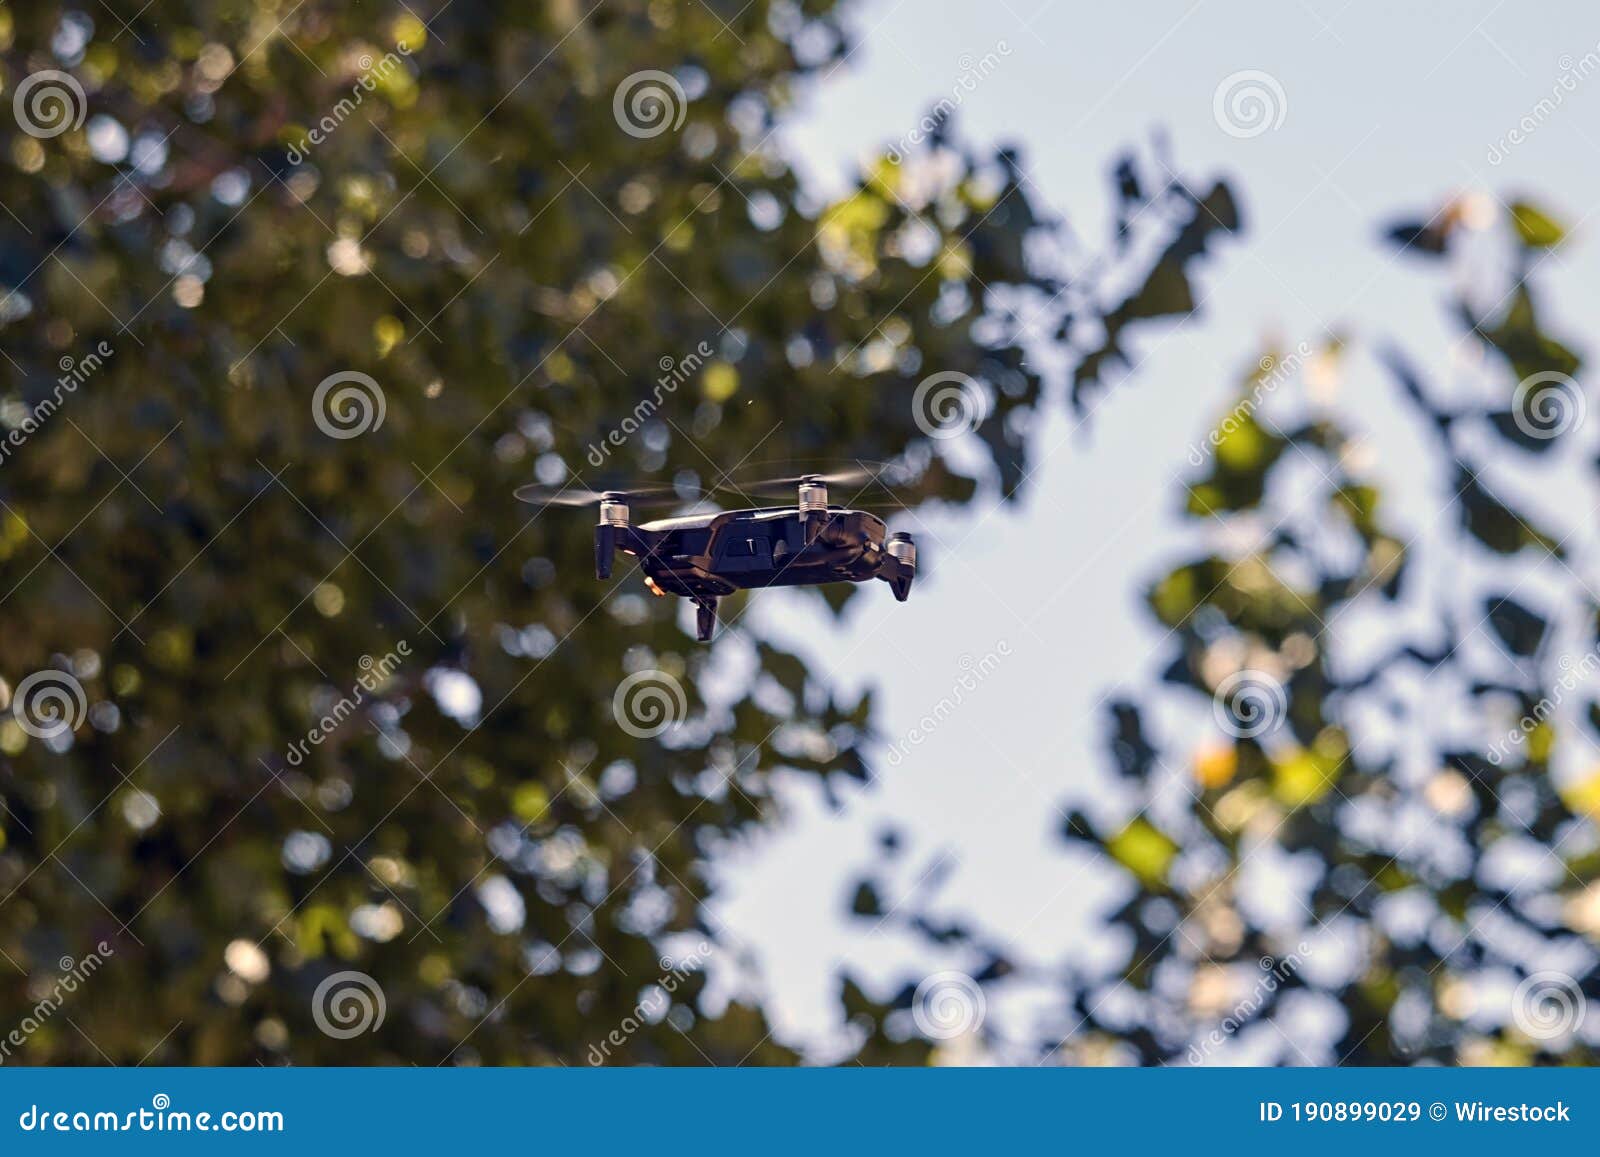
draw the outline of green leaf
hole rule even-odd
[[[1525,245],[1531,248],[1551,248],[1561,243],[1567,237],[1568,229],[1548,213],[1527,201],[1516,201],[1509,206],[1513,224],[1518,235]]]
[[[1143,817],[1137,817],[1120,832],[1107,841],[1105,847],[1109,854],[1148,886],[1162,884],[1178,850],[1176,843]]]

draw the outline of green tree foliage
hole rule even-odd
[[[1121,220],[1104,260],[1068,279],[1035,252],[1054,235],[1012,154],[962,149],[944,127],[902,163],[873,166],[843,200],[821,205],[803,191],[772,139],[786,108],[849,52],[839,14],[827,0],[697,4],[455,1],[426,27],[408,4],[153,1],[137,10],[0,5],[0,65],[8,114],[0,131],[0,367],[8,445],[0,473],[0,691],[9,700],[38,671],[70,674],[85,696],[64,730],[0,723],[0,1031],[34,1020],[17,1058],[34,1063],[585,1063],[721,1063],[793,1061],[743,993],[702,1000],[709,975],[739,987],[738,951],[705,922],[707,857],[769,817],[774,769],[865,780],[871,698],[839,700],[797,660],[736,624],[715,649],[693,643],[673,605],[645,597],[635,575],[595,584],[587,517],[515,504],[514,486],[606,472],[708,483],[749,459],[859,455],[911,464],[905,502],[969,500],[976,484],[945,469],[913,418],[912,394],[928,372],[967,373],[990,394],[981,434],[1008,492],[1024,477],[1027,421],[1045,402],[1042,377],[1023,357],[1030,332],[1059,326],[1083,395],[1123,358],[1131,321],[1192,309],[1183,268],[1237,218],[1225,186],[1194,194],[1160,162],[1124,163]],[[683,689],[683,721],[643,739],[617,726],[612,695],[627,674],[655,670]],[[316,993],[347,970],[370,976],[386,1015],[353,1037],[323,1031],[316,1018],[358,1014]],[[85,960],[103,940],[112,954],[88,982],[45,1009],[65,956]],[[748,666],[731,700],[706,701],[697,679],[716,653]],[[927,1046],[877,1035],[861,1055],[918,1060]],[[47,124],[40,75],[66,103]],[[646,71],[657,98],[631,103]]]
[[[1592,1063],[1594,1046],[1580,1011],[1600,993],[1600,892],[1594,823],[1600,807],[1595,705],[1600,597],[1570,558],[1588,533],[1588,500],[1551,502],[1551,495],[1581,493],[1587,471],[1579,356],[1548,329],[1535,274],[1565,230],[1543,209],[1470,197],[1449,202],[1425,222],[1393,226],[1396,270],[1454,273],[1449,315],[1460,329],[1449,359],[1424,362],[1392,339],[1364,343],[1394,402],[1376,414],[1339,407],[1332,392],[1351,372],[1344,340],[1266,351],[1211,434],[1196,445],[1182,510],[1215,540],[1149,586],[1147,608],[1164,635],[1160,691],[1111,704],[1109,755],[1121,792],[1066,816],[1060,834],[1121,874],[1126,890],[1101,929],[1121,960],[1109,976],[1070,972],[1052,1032],[995,1039],[1023,1055],[1080,1063],[1205,1063],[1247,1052],[1257,1063]],[[1399,508],[1376,487],[1360,427],[1401,423],[1417,441],[1430,492],[1423,507]],[[940,927],[923,901],[903,918],[931,939],[985,945],[981,933]],[[1006,953],[990,949],[986,981],[1017,974]],[[1334,1026],[1325,1046],[1304,1047],[1312,1019]]]

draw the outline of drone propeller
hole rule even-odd
[[[896,488],[913,479],[913,472],[904,466],[880,461],[835,459],[809,461],[803,460],[766,463],[748,468],[748,476],[741,474],[714,489],[734,496],[790,498],[801,485],[807,483],[836,488],[834,497],[849,504],[888,500]]]
[[[620,483],[614,486],[593,488],[570,483],[559,485],[527,484],[514,491],[516,498],[540,506],[585,507],[613,499],[631,508],[667,507],[702,501],[714,495],[751,500],[758,498],[792,498],[803,483],[838,487],[840,498],[855,502],[887,501],[895,487],[908,480],[911,474],[905,467],[876,461],[831,459],[769,462],[746,468],[732,477],[699,485],[684,482],[635,485]]]
[[[635,486],[619,485],[603,489],[593,489],[568,483],[561,486],[530,484],[517,488],[514,492],[515,497],[522,501],[541,506],[581,507],[595,505],[608,498],[617,498],[631,507],[670,506],[693,500],[693,495],[686,497],[680,487],[669,484]]]

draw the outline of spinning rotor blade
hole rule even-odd
[[[792,498],[803,481],[818,481],[832,489],[832,501],[845,504],[889,497],[895,488],[911,479],[911,473],[903,466],[879,461],[830,459],[817,461],[790,461],[759,464],[749,469],[749,477],[740,475],[714,488],[717,492],[735,496]]]
[[[518,499],[540,506],[581,507],[595,505],[612,495],[632,508],[670,507],[702,501],[716,494],[722,502],[753,503],[757,498],[793,500],[802,481],[816,481],[834,490],[830,498],[839,503],[876,504],[891,501],[895,488],[913,479],[910,471],[904,466],[877,461],[828,459],[769,462],[747,467],[725,480],[704,479],[698,486],[687,482],[634,484],[618,481],[616,485],[581,486],[571,482],[561,485],[527,484],[513,492]]]
[[[516,489],[513,494],[520,500],[541,506],[579,507],[595,505],[608,496],[615,496],[630,507],[674,506],[693,500],[684,496],[677,487],[670,484],[638,485],[632,486],[620,485],[603,489],[595,489],[569,484],[554,486],[539,484],[528,484]]]

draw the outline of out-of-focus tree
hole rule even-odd
[[[1341,410],[1338,393],[1350,359],[1343,339],[1265,351],[1215,430],[1195,444],[1183,511],[1215,542],[1150,585],[1147,608],[1166,635],[1158,673],[1170,690],[1117,700],[1109,710],[1110,762],[1121,790],[1065,819],[1063,838],[1094,850],[1126,883],[1102,930],[1120,963],[1105,976],[1069,969],[1064,1000],[1044,1030],[993,1026],[995,1047],[1071,1063],[1469,1063],[1590,1063],[1600,1030],[1583,1009],[1600,992],[1597,751],[1600,599],[1573,548],[1591,540],[1593,468],[1577,354],[1549,330],[1534,274],[1566,230],[1546,210],[1472,195],[1449,201],[1427,220],[1388,229],[1403,268],[1448,268],[1455,276],[1449,311],[1461,333],[1444,364],[1426,371],[1398,340],[1368,344],[1395,403],[1379,415]],[[1422,508],[1400,508],[1380,492],[1363,423],[1407,423],[1430,494]],[[1062,971],[1015,964],[1004,951],[983,948],[984,979],[1060,986]],[[944,930],[926,899],[897,917],[927,936]],[[954,941],[971,953],[985,938],[960,928]]]
[[[1124,358],[1132,321],[1192,309],[1184,268],[1236,219],[1225,186],[1194,194],[1166,171],[1148,196],[1122,180],[1125,214],[1103,259],[1067,278],[1046,259],[1058,230],[1028,190],[1018,156],[960,147],[943,124],[899,162],[870,166],[852,193],[826,205],[805,194],[772,139],[786,107],[849,53],[841,15],[829,0],[424,5],[156,0],[137,8],[0,5],[0,402],[0,706],[0,1023],[27,1024],[26,1062],[782,1063],[733,943],[706,922],[706,859],[768,817],[774,769],[864,780],[871,698],[840,700],[799,661],[736,622],[714,649],[693,644],[672,604],[645,598],[636,578],[595,584],[587,518],[515,504],[516,485],[621,475],[706,484],[749,460],[862,456],[908,463],[903,502],[966,502],[976,484],[944,467],[912,406],[919,380],[938,370],[965,374],[986,401],[977,430],[1009,492],[1023,478],[1028,421],[1045,401],[1041,375],[1023,358],[1028,334],[1047,317],[1075,356],[1079,398]],[[666,696],[671,728],[619,728],[613,697],[626,676],[648,672]],[[733,700],[707,702],[697,679],[715,654],[744,669]],[[62,970],[105,943],[109,959],[58,1003]],[[927,1045],[877,1035],[861,1056],[919,1060]]]

